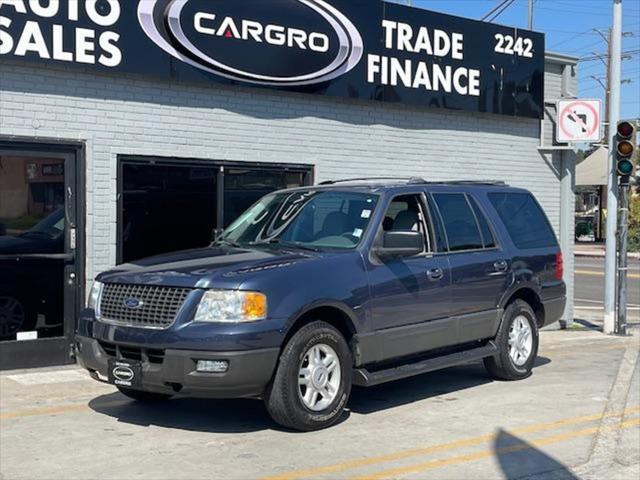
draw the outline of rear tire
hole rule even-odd
[[[496,337],[495,341],[499,349],[499,353],[491,357],[484,359],[484,365],[491,376],[495,379],[510,381],[523,379],[530,376],[538,351],[539,340],[536,316],[530,305],[524,301],[518,299],[509,305],[504,312],[500,328]]]
[[[153,403],[165,401],[171,399],[172,395],[163,394],[151,392],[137,390],[131,389],[125,387],[117,386],[118,390],[124,395],[131,399],[141,402],[146,403]]]
[[[350,350],[344,338],[338,330],[323,321],[315,321],[301,328],[287,343],[281,355],[275,375],[265,394],[265,405],[272,418],[281,425],[295,430],[308,431],[326,428],[336,423],[340,418],[350,395],[352,383],[352,358]]]

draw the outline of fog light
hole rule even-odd
[[[224,360],[197,360],[196,370],[199,372],[216,373],[225,373],[228,369],[228,361]]]

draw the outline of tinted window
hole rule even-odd
[[[434,234],[436,244],[435,249],[436,248],[438,252],[447,252],[447,244],[443,226],[437,211],[434,206],[434,202],[429,199],[428,203],[429,213]]]
[[[483,241],[474,214],[469,205],[464,194],[434,194],[433,196],[442,216],[449,244],[450,251],[457,251],[479,249],[483,249]]]
[[[520,249],[556,246],[557,242],[555,235],[544,213],[534,198],[530,194],[508,193],[491,193],[489,198],[503,222],[514,244]]]
[[[472,198],[468,197],[469,201],[472,206],[480,227],[483,241],[485,248],[492,248],[496,246],[495,240],[492,233],[487,220],[485,216],[478,206],[476,201]]]

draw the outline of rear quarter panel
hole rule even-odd
[[[517,289],[529,288],[536,292],[543,302],[562,297],[566,295],[566,286],[563,280],[556,279],[556,255],[560,250],[557,240],[553,246],[537,248],[521,249],[514,244],[502,220],[488,198],[489,193],[502,193],[506,192],[533,195],[525,189],[508,188],[499,190],[491,189],[486,189],[482,191],[475,191],[471,194],[481,203],[483,208],[493,225],[505,252],[509,257],[511,262],[512,282],[508,284],[502,294],[500,305],[502,308]]]

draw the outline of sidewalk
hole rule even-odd
[[[590,257],[605,257],[605,243],[593,243],[591,242],[587,243],[575,242],[574,252],[575,256]],[[629,253],[628,255],[630,259],[640,259],[640,253]]]

